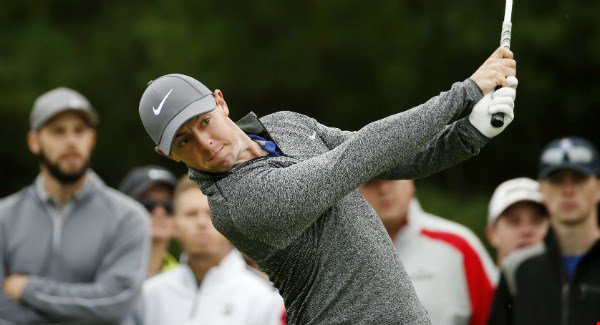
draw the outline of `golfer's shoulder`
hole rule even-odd
[[[279,112],[272,113],[260,118],[261,122],[268,124],[275,124],[296,123],[314,123],[314,119],[300,113],[289,111],[277,111]]]

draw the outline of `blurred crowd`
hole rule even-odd
[[[41,95],[33,104],[27,141],[30,151],[39,160],[40,172],[31,185],[0,201],[0,324],[256,324],[286,324],[284,301],[263,272],[215,229],[211,222],[208,199],[187,176],[174,174],[159,166],[141,166],[130,171],[116,190],[109,187],[89,167],[96,140],[97,113],[85,97],[72,89],[58,88]],[[535,179],[517,176],[499,185],[490,197],[488,211],[481,211],[482,219],[487,215],[486,236],[495,252],[493,260],[472,230],[453,221],[453,216],[435,216],[421,209],[414,180],[372,180],[360,186],[360,192],[379,216],[418,295],[434,324],[594,324],[600,321],[600,232],[597,207],[600,200],[600,158],[595,145],[580,137],[564,137],[549,143],[539,155],[539,172]]]

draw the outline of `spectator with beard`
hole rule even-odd
[[[36,100],[32,112],[27,140],[30,150],[40,161],[40,173],[32,185],[0,201],[0,306],[0,320],[21,324],[66,322],[79,324],[106,323],[112,324],[119,323],[128,315],[136,300],[145,276],[149,247],[149,223],[147,213],[140,204],[104,184],[98,175],[89,169],[90,157],[96,141],[95,125],[98,117],[86,98],[71,89],[57,88],[44,94]]]

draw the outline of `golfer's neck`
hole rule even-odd
[[[236,163],[240,163],[246,161],[256,158],[264,156],[268,154],[268,152],[261,148],[259,144],[250,139],[245,133],[241,133],[244,135],[240,135],[240,140],[242,143],[242,148],[241,152],[238,156]]]

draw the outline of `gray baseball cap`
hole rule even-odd
[[[82,95],[76,91],[65,87],[61,87],[49,91],[37,98],[33,106],[30,117],[30,126],[32,130],[37,130],[57,115],[66,111],[72,111],[80,113],[87,121],[92,126],[96,125],[98,118],[89,101]]]
[[[147,132],[158,147],[166,154],[170,154],[173,140],[178,129],[190,119],[214,110],[216,106],[216,102],[212,92],[205,86],[194,78],[180,74],[169,74],[149,82],[148,86],[141,98],[139,108],[140,117]]]

